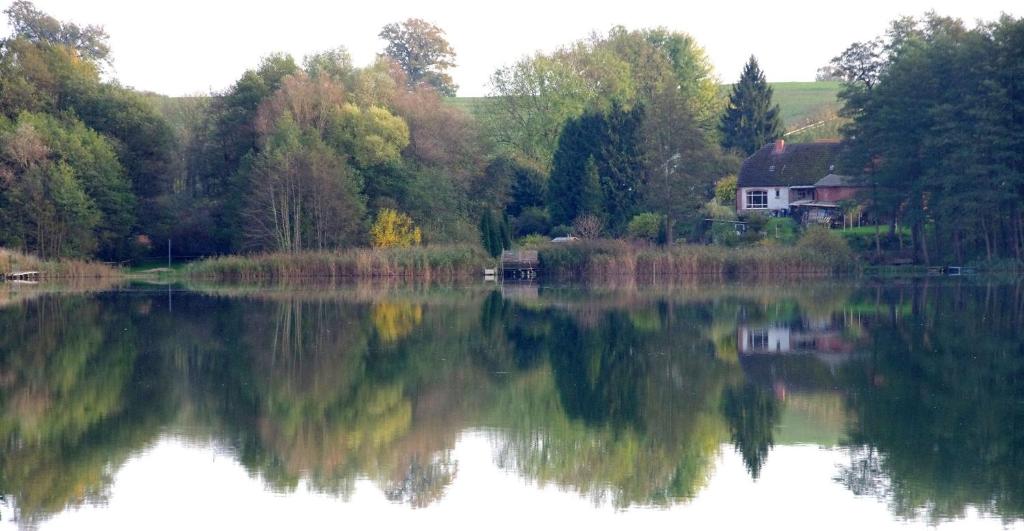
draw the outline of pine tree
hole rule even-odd
[[[599,171],[594,156],[589,156],[586,161],[585,170],[579,191],[579,208],[576,215],[598,215],[602,213],[602,208],[603,196],[601,186]]]
[[[719,127],[722,134],[722,146],[726,149],[736,149],[749,156],[763,146],[781,137],[784,132],[778,105],[772,103],[773,90],[768,84],[753,55],[745,66],[738,84],[733,86],[728,106],[721,120]]]
[[[579,216],[590,214],[601,218],[615,232],[621,231],[635,212],[640,200],[640,188],[643,171],[642,128],[644,112],[640,105],[628,110],[614,104],[609,112],[592,111],[568,121],[559,137],[558,147],[553,157],[552,168],[548,183],[548,208],[554,224],[569,224]]]

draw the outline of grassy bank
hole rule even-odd
[[[363,278],[398,278],[441,279],[478,277],[484,267],[493,267],[494,262],[480,247],[465,245],[375,249],[354,249],[332,252],[307,252],[295,254],[282,253],[230,256],[209,259],[191,264],[184,269],[184,274],[194,278],[235,281],[273,280],[307,278],[324,279]]]
[[[810,245],[786,246],[758,246],[735,248],[719,246],[685,245],[666,248],[631,244],[623,241],[606,240],[548,245],[538,248],[543,273],[546,277],[560,279],[598,279],[627,276],[638,278],[661,277],[709,276],[717,278],[775,278],[825,276],[854,272],[858,265],[849,250],[821,248]]]
[[[82,279],[115,278],[122,276],[121,270],[102,263],[77,260],[58,260],[50,261],[6,249],[0,247],[0,277],[16,272],[34,271],[39,272],[41,279]]]

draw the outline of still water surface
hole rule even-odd
[[[598,287],[544,286],[383,286],[173,289],[144,287],[46,292],[28,287],[0,287],[0,528],[101,529],[414,527],[419,529],[690,528],[884,529],[889,528],[1024,528],[1024,284],[1012,281],[919,279],[894,282]]]

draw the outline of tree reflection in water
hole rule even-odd
[[[789,287],[710,286],[618,290],[562,289],[502,293],[491,289],[357,288],[283,291],[175,293],[170,307],[164,293],[128,292],[27,297],[0,308],[0,486],[25,526],[82,503],[102,503],[120,464],[164,434],[175,433],[230,449],[244,468],[276,492],[292,492],[299,484],[348,499],[360,478],[371,479],[391,501],[422,508],[441,499],[460,471],[453,450],[461,432],[487,430],[497,464],[539,485],[554,485],[616,507],[671,504],[700,494],[723,447],[737,450],[755,480],[771,457],[773,445],[797,442],[845,446],[851,462],[835,478],[855,494],[884,498],[899,517],[958,518],[971,506],[1010,519],[1022,517],[1024,438],[1024,299],[1020,285],[913,284],[861,287],[832,285]]]

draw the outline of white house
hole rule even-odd
[[[841,145],[836,141],[788,144],[782,139],[763,147],[743,162],[737,181],[736,209],[738,214],[763,213],[773,215],[796,213],[838,212],[838,200],[854,198],[859,188],[853,180],[834,174],[836,161]]]

